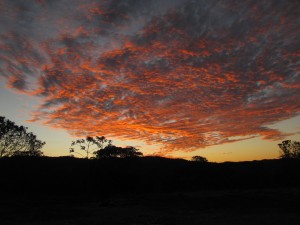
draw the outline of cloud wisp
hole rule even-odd
[[[0,74],[7,82],[7,86],[25,94],[40,96],[42,100],[38,110],[33,113],[33,120],[40,120],[51,126],[62,128],[75,135],[106,135],[118,138],[142,140],[150,144],[159,143],[164,145],[165,152],[180,150],[190,151],[208,146],[232,142],[257,136],[271,140],[281,139],[288,135],[266,126],[300,114],[300,5],[298,1],[271,0],[247,1],[188,0],[166,1],[151,0],[147,1],[130,0],[82,1],[78,0],[68,1],[16,1],[2,0],[0,4]]]

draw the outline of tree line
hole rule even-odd
[[[18,125],[14,122],[0,115],[0,157],[27,156],[43,156],[42,147],[47,143],[37,139],[36,135],[31,132],[29,132],[27,127]],[[113,145],[111,140],[109,140],[103,136],[89,137],[89,136],[84,139],[77,139],[76,141],[72,141],[71,146],[69,150],[71,154],[77,154],[84,158],[94,158],[98,159],[103,158],[119,158],[136,157],[140,157],[144,154],[136,148],[132,146],[120,147]]]
[[[31,132],[29,132],[27,127],[18,125],[2,116],[0,116],[0,157],[25,156],[43,156],[42,148],[46,143],[38,139],[36,135]],[[74,158],[74,154],[80,155],[81,157],[90,159],[91,158],[97,159],[106,158],[123,158],[142,157],[143,153],[135,147],[131,146],[123,147],[119,147],[112,144],[112,141],[103,136],[99,136],[91,137],[89,136],[84,139],[79,139],[72,141],[69,151]],[[280,149],[280,154],[279,158],[284,159],[300,159],[300,142],[288,140],[284,140],[278,145]],[[195,161],[205,163],[209,161],[205,157],[196,155],[192,157],[192,161]]]
[[[76,141],[72,141],[70,151],[70,153],[75,153],[81,155],[82,157],[89,158],[94,158],[98,159],[103,158],[120,158],[135,157],[139,157],[143,156],[143,153],[139,151],[140,150],[132,146],[122,147],[118,147],[114,145],[113,145],[111,140],[109,140],[103,136],[101,136],[91,137],[89,136],[84,139],[77,139]],[[77,151],[80,149],[81,153]]]

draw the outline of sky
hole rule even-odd
[[[296,0],[197,0],[26,0],[0,0],[0,114],[20,124],[24,124],[42,140],[47,143],[43,150],[47,156],[67,155],[72,140],[80,137],[102,135],[113,140],[116,145],[128,145],[137,146],[147,155],[188,158],[194,155],[203,155],[210,161],[239,161],[275,158],[279,156],[278,143],[285,139],[300,140],[300,2]]]

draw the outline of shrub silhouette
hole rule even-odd
[[[195,161],[205,163],[209,161],[205,158],[206,157],[201,156],[193,156],[192,159],[192,161]]]
[[[280,159],[281,158],[286,158],[284,159],[291,158],[300,158],[300,142],[288,140],[284,140],[286,141],[282,141],[282,143],[277,145],[280,147],[281,151]]]
[[[143,156],[143,153],[139,152],[139,149],[136,148],[131,146],[124,147],[119,147],[109,144],[111,145],[106,146],[106,147],[95,152],[96,156],[96,158],[100,159],[101,158],[123,158],[134,157],[138,157]]]
[[[0,157],[6,156],[10,157],[11,156],[43,156],[41,149],[46,143],[38,140],[36,135],[31,132],[27,132],[27,127],[17,125],[13,122],[9,120],[4,117],[0,116]]]

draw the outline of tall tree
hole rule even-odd
[[[37,136],[31,132],[27,132],[27,127],[17,125],[13,122],[9,120],[2,116],[0,116],[0,157],[7,156],[39,156],[43,155],[41,150],[45,143],[37,139]]]
[[[100,136],[92,137],[89,136],[84,139],[78,139],[74,141],[72,141],[70,151],[70,153],[75,153],[80,155],[83,157],[89,158],[91,154],[93,155],[96,150],[103,149],[107,143],[109,145],[111,144],[111,140],[106,139],[104,136]],[[83,152],[81,153],[77,151],[79,149],[81,151]]]

